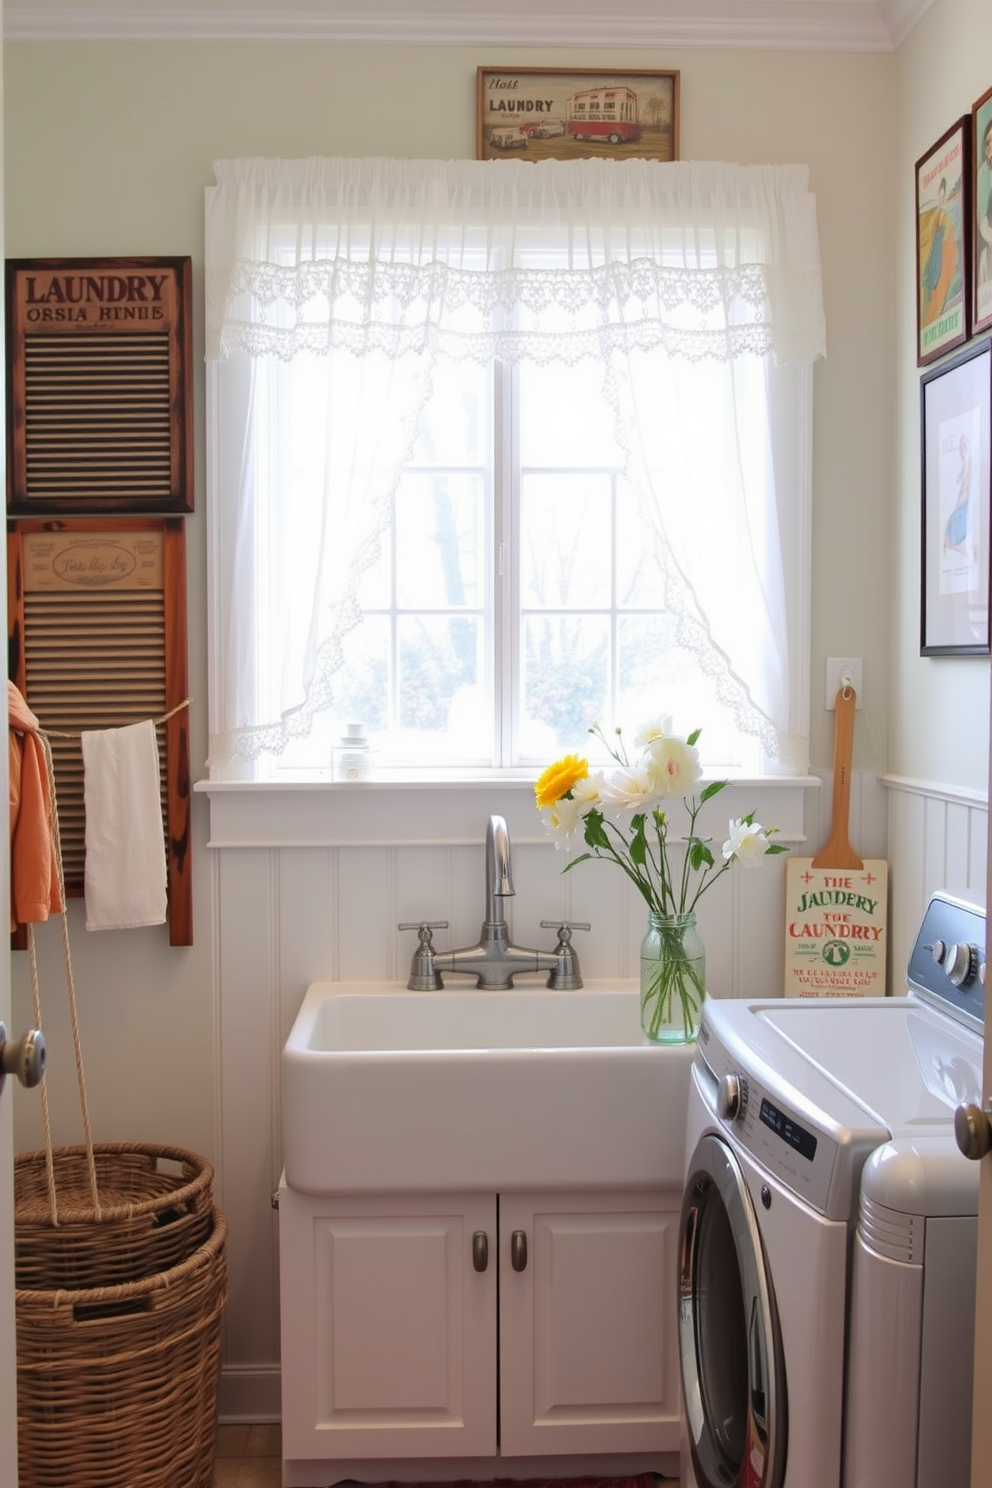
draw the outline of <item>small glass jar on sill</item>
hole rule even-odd
[[[352,723],[345,726],[344,734],[339,744],[333,751],[333,773],[335,780],[350,782],[368,780],[370,765],[370,751],[365,733],[365,723]]]

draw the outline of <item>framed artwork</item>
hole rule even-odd
[[[679,158],[679,72],[589,69],[477,68],[477,158],[572,159],[594,156],[622,159],[636,157],[669,162]]]
[[[967,115],[953,125],[915,165],[917,228],[917,365],[928,363],[964,342],[969,335],[971,234],[969,228],[970,178],[969,168],[971,121]]]
[[[973,332],[992,326],[992,87],[974,105],[972,111],[972,159],[973,181],[972,204]]]
[[[990,422],[992,418],[992,343],[987,338],[921,376],[922,548],[921,595],[921,655],[989,655],[990,503]]]

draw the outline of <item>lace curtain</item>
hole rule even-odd
[[[815,205],[804,168],[633,161],[406,161],[387,159],[244,160],[219,161],[206,196],[206,326],[211,486],[211,767],[278,753],[331,701],[343,634],[356,622],[358,578],[373,559],[439,358],[573,363],[587,358],[600,370],[626,456],[657,536],[681,633],[742,727],[789,769],[805,769],[807,727],[802,681],[809,634],[806,601],[808,462],[799,430],[813,362],[826,351]],[[679,399],[698,365],[719,366],[723,464],[702,461],[653,416],[660,399]],[[264,379],[306,368],[308,400],[287,411],[275,437],[254,415]],[[327,459],[309,478],[293,468],[293,420],[321,420]],[[768,428],[749,428],[739,379],[758,368],[768,387]]]

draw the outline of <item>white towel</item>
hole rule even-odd
[[[84,772],[85,834],[84,886],[87,930],[121,929],[164,923],[167,909],[165,848],[160,793],[159,758],[154,724],[149,720],[128,727],[82,732]]]

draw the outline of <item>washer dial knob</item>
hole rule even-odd
[[[979,953],[976,945],[965,943],[954,943],[948,949],[945,964],[945,969],[952,984],[960,988],[966,987],[975,980],[978,971]]]
[[[720,1078],[717,1090],[717,1103],[718,1113],[722,1120],[735,1120],[742,1113],[742,1077],[736,1073],[728,1073]]]

